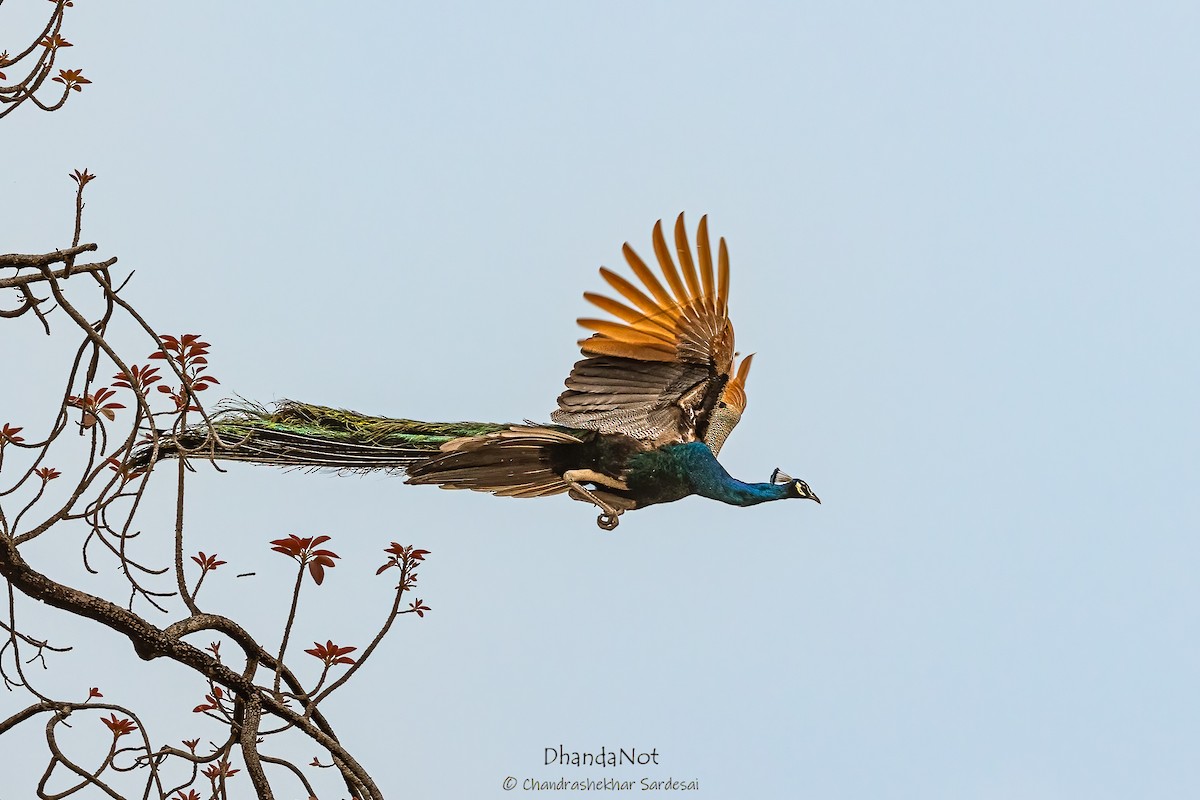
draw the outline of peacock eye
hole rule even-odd
[[[722,401],[718,403],[718,407],[723,409],[727,407],[727,403],[723,401]]]

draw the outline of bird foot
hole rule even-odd
[[[573,498],[584,500],[593,504],[602,512],[597,518],[597,524],[602,530],[609,531],[614,530],[619,524],[619,516],[625,509],[614,506],[600,496],[609,494],[599,490],[591,490],[584,486],[581,481],[588,481],[613,488],[627,490],[627,486],[613,478],[601,475],[590,470],[571,470],[562,475],[569,487],[570,494]]]

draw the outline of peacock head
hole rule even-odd
[[[819,498],[811,489],[805,481],[793,478],[777,467],[773,472],[771,476],[770,483],[777,485],[787,485],[788,497],[803,499],[810,499],[820,504],[821,502]]]

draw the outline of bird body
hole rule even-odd
[[[641,287],[602,266],[601,275],[625,302],[586,292],[585,299],[618,320],[579,319],[593,334],[579,343],[584,356],[571,370],[550,424],[434,423],[366,415],[285,400],[272,410],[255,406],[232,407],[217,415],[211,426],[192,427],[154,447],[147,446],[130,457],[135,466],[166,457],[188,456],[344,471],[386,470],[406,473],[408,484],[429,484],[516,497],[539,497],[563,493],[599,507],[598,525],[611,531],[623,512],[696,494],[733,505],[746,506],[786,498],[818,499],[804,482],[775,471],[768,483],[745,483],[731,477],[715,458],[746,407],[745,387],[752,355],[736,363],[733,328],[728,316],[729,258],[722,238],[715,270],[705,217],[700,222],[694,259],[681,215],[674,226],[677,267],[658,223],[652,240],[662,281],[627,244],[622,251]]]
[[[693,494],[737,506],[751,506],[764,502],[798,496],[789,482],[745,483],[733,478],[723,467],[706,444],[701,441],[668,446],[636,455],[630,459],[627,481],[632,494],[638,501],[638,507],[675,501]]]

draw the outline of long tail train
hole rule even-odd
[[[379,470],[401,472],[440,456],[443,444],[465,437],[483,436],[508,429],[507,425],[475,422],[433,423],[412,420],[365,416],[355,412],[282,400],[273,410],[250,405],[227,409],[215,415],[213,429],[219,439],[211,436],[207,425],[192,427],[175,437],[161,437],[156,458],[177,458],[181,452],[200,459],[207,457],[279,466],[325,468],[350,472]],[[131,467],[146,467],[155,456],[153,445],[144,445],[131,455]]]

